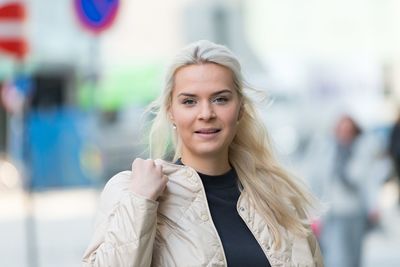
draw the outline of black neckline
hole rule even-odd
[[[229,169],[226,173],[219,175],[209,175],[201,173],[197,171],[196,170],[197,173],[200,177],[205,187],[210,188],[210,187],[215,188],[227,188],[236,187],[237,185],[237,174],[234,168]],[[174,163],[176,164],[185,166],[183,163],[180,158]]]

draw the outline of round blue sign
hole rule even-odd
[[[93,32],[98,33],[110,27],[114,20],[116,16],[119,5],[120,0],[75,0],[75,9],[79,20],[83,26]]]

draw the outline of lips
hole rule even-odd
[[[203,128],[205,129],[200,129],[196,131],[195,132],[195,133],[202,134],[213,134],[221,131],[221,129],[215,128]]]

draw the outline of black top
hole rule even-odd
[[[228,265],[230,267],[240,266],[265,267],[270,265],[266,256],[254,236],[249,229],[238,213],[236,206],[240,193],[237,181],[237,174],[233,168],[223,175],[213,176],[198,173],[203,183],[205,190],[209,207],[213,221],[222,242]],[[178,160],[178,164],[183,164]]]

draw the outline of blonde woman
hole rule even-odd
[[[153,104],[152,109],[156,114],[150,133],[150,148],[153,159],[134,159],[132,170],[119,173],[108,182],[102,194],[99,214],[93,239],[84,256],[84,266],[285,266],[323,266],[319,247],[309,228],[309,212],[315,203],[313,197],[280,167],[272,154],[265,130],[246,93],[239,62],[228,48],[208,41],[199,41],[184,48],[176,57],[167,74],[165,88],[159,99]],[[172,145],[174,156],[173,163],[162,160]]]

